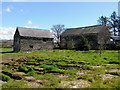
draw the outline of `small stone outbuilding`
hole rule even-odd
[[[17,27],[16,31],[14,35],[14,52],[24,51],[39,50],[49,50],[53,49],[54,45],[53,44],[53,38],[49,30],[37,29],[29,28]]]
[[[81,38],[83,37],[87,38],[89,45],[90,43],[91,49],[99,49],[101,44],[105,44],[105,43],[109,42],[110,38],[110,32],[108,31],[108,27],[107,27],[103,25],[94,25],[96,26],[92,26],[77,28],[69,28],[64,31],[61,35],[61,48],[64,49],[74,49],[78,48],[81,42]]]

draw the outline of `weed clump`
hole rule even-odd
[[[0,73],[0,80],[4,81],[8,81],[12,80],[9,76],[2,73]]]
[[[35,74],[35,70],[34,72],[33,68],[29,67],[31,68],[28,68],[28,72],[27,72],[26,76],[34,76]]]
[[[39,66],[41,67],[39,68],[44,68],[44,70],[58,70],[58,67],[55,65],[49,65],[43,64]]]
[[[18,71],[27,72],[28,72],[28,69],[27,68],[23,66],[19,66],[18,69]]]

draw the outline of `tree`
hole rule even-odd
[[[106,17],[104,16],[100,16],[102,17],[99,17],[98,22],[100,25],[104,25],[107,26],[109,21],[110,20]]]
[[[120,36],[120,17],[118,17],[118,27],[117,25],[118,29],[118,36]]]
[[[110,29],[112,29],[115,36],[118,35],[116,33],[117,31],[120,36],[120,17],[118,17],[115,11],[114,11],[109,18],[105,16],[103,16],[99,17],[98,22],[100,25],[103,25],[111,27]]]
[[[63,32],[65,28],[64,27],[66,26],[62,25],[58,24],[59,25],[52,25],[54,26],[50,29],[54,32],[54,35],[56,39],[58,46],[60,42],[60,36],[62,32]]]
[[[113,28],[114,35],[116,36],[116,31],[117,33],[118,29],[119,20],[115,11],[111,14],[110,18],[109,25],[110,26]]]
[[[82,38],[80,38],[78,43],[76,47],[77,50],[81,50],[86,51],[90,50],[91,47],[89,43],[88,44],[88,39],[83,36],[80,37]]]

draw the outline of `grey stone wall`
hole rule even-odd
[[[17,30],[14,36],[14,43],[13,41],[14,52],[16,52],[20,51],[20,37],[18,32]]]
[[[29,38],[25,39],[22,38],[20,41],[20,51],[26,51],[39,50],[49,50],[53,49],[54,45],[53,47],[53,40],[51,39],[47,39],[49,40],[42,38],[44,39],[40,38],[42,39],[33,39]]]
[[[61,36],[61,48],[64,49],[74,49],[79,48],[79,47],[81,40],[82,37],[79,35],[80,36],[77,35],[75,36]],[[98,36],[95,34],[91,34],[87,35],[88,34],[84,35],[83,36],[88,39],[88,43],[91,45],[91,49],[98,49],[99,48],[98,41]]]

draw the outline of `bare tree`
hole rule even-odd
[[[56,39],[58,46],[60,42],[60,36],[62,32],[63,32],[65,28],[64,27],[66,26],[62,25],[58,24],[59,25],[52,25],[54,26],[50,29],[54,32],[54,35]]]

